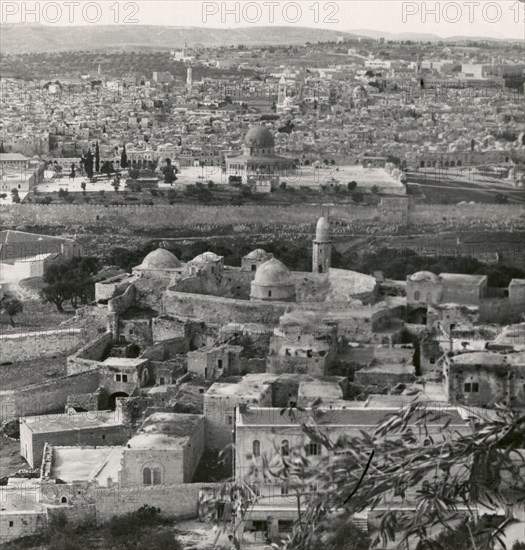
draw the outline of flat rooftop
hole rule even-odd
[[[134,367],[138,367],[147,362],[148,362],[148,359],[140,358],[132,358],[114,357],[110,357],[103,361],[101,364],[105,366],[118,367],[126,367],[130,368]]]
[[[459,365],[485,365],[489,366],[494,365],[502,365],[525,366],[525,352],[505,353],[500,353],[493,351],[473,351],[475,352],[459,354],[451,358],[452,364]]]
[[[298,396],[305,398],[317,398],[317,397],[329,399],[342,399],[343,395],[341,387],[337,381],[330,381],[315,380],[311,381],[302,381],[299,385],[298,392]]]
[[[400,410],[399,406],[388,407],[368,408],[364,406],[356,406],[343,409],[329,408],[320,408],[316,411],[312,411],[312,415],[318,424],[329,426],[375,426],[382,422],[390,415]],[[302,422],[309,422],[308,412],[294,411],[292,418],[289,413],[281,414],[282,408],[250,408],[245,412],[239,412],[239,420],[237,427],[255,425],[272,427],[277,425],[286,426],[297,426]],[[438,418],[428,418],[428,424],[440,425],[445,423],[448,419],[452,417],[452,424],[465,424],[458,412],[457,407],[452,406],[448,408],[441,407],[437,409],[443,414]]]
[[[461,284],[471,284],[479,285],[488,279],[486,275],[472,275],[464,274],[446,273],[442,273],[438,276],[447,282]]]
[[[91,411],[72,414],[62,414],[24,417],[20,422],[26,424],[29,429],[34,433],[51,433],[63,431],[70,431],[82,429],[91,429],[113,426],[122,424],[122,420],[117,412],[109,411]]]
[[[132,449],[143,448],[180,448],[184,447],[201,422],[203,422],[203,415],[171,413],[162,413],[158,412],[151,415],[144,421],[136,436],[129,440],[127,446]]]
[[[65,482],[86,481],[93,480],[112,458],[113,465],[116,465],[115,456],[118,460],[120,466],[120,458],[124,447],[118,447],[53,447],[53,452],[50,477],[56,480],[60,479]],[[113,471],[113,479],[117,480],[117,473]]]
[[[205,396],[214,397],[221,397],[225,398],[229,397],[238,396],[248,399],[257,399],[267,392],[270,386],[279,376],[275,374],[264,373],[258,374],[251,374],[244,376],[238,383],[214,383],[209,389]]]

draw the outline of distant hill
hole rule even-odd
[[[462,35],[456,36],[450,36],[444,37],[430,33],[413,33],[409,32],[401,33],[393,33],[367,29],[358,29],[350,31],[358,35],[376,39],[382,37],[386,40],[400,41],[429,42],[449,41],[450,42],[465,40],[474,41],[499,41],[505,39],[493,38],[495,37],[467,36]],[[512,41],[523,40],[519,39],[509,38],[505,40]]]
[[[90,26],[63,27],[34,24],[4,24],[0,36],[0,51],[7,53],[24,53],[44,51],[131,49],[143,48],[166,49],[181,48],[185,42],[190,46],[197,44],[205,46],[255,45],[300,44],[307,42],[334,41],[341,36],[348,39],[357,39],[358,35],[325,29],[302,27],[255,27],[231,29],[220,29],[197,27],[175,27],[132,25]]]

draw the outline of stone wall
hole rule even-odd
[[[238,323],[256,322],[266,324],[276,324],[285,311],[288,304],[280,302],[272,303],[251,302],[246,300],[237,300],[225,298],[175,292],[170,290],[165,293],[163,300],[163,312],[184,317],[200,319],[207,323],[222,326],[226,320],[234,320]]]
[[[41,331],[37,332],[20,334],[6,334],[0,335],[0,356],[3,362],[11,362],[30,361],[46,357],[51,357],[69,354],[77,349],[85,340],[84,332],[76,327],[62,330]]]
[[[0,543],[4,544],[15,539],[40,534],[47,528],[47,520],[45,511],[35,510],[36,511],[27,510],[16,510],[7,512],[2,511],[0,515]]]
[[[67,396],[74,394],[94,392],[99,388],[101,378],[99,370],[93,370],[59,378],[41,384],[37,384],[14,390],[0,391],[0,400],[1,406],[0,421],[18,417],[47,414],[57,412],[62,412],[67,403]]]
[[[99,365],[98,361],[101,360],[105,353],[111,345],[112,341],[112,334],[107,332],[100,336],[99,336],[81,348],[74,354],[68,357],[67,364],[67,373],[71,375],[86,371],[98,369]]]
[[[163,361],[171,359],[176,355],[188,353],[189,349],[189,343],[185,337],[181,337],[177,338],[173,338],[169,340],[165,340],[152,345],[142,353],[141,358],[146,358],[155,361]]]
[[[166,205],[149,206],[141,205],[47,205],[20,204],[0,206],[0,225],[7,227],[42,225],[46,226],[81,225],[108,227],[118,231],[125,228],[186,227],[200,227],[204,222],[218,226],[229,226],[237,224],[261,225],[276,224],[304,224],[307,219],[313,224],[318,219],[321,206],[317,205],[272,206],[254,205],[232,206]],[[409,223],[438,225],[451,222],[467,226],[478,220],[494,223],[500,228],[523,219],[525,213],[523,205],[478,204],[474,205],[447,205],[413,204],[407,209],[410,201],[385,198],[379,207],[364,205],[340,205],[331,207],[331,219],[351,223],[358,221],[383,224],[404,223],[408,217]]]

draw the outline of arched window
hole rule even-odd
[[[68,500],[67,497],[63,496],[62,498],[61,496],[61,503],[63,504],[67,504]]]
[[[260,442],[259,440],[254,440],[252,446],[253,456],[255,457],[259,457],[260,455],[260,451],[261,447]]]
[[[290,449],[289,448],[289,441],[285,439],[285,440],[282,441],[281,446],[281,455],[284,456],[289,456]]]
[[[160,485],[162,481],[161,469],[158,465],[150,464],[143,468],[143,485]]]

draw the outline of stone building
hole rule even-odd
[[[295,161],[275,154],[275,141],[273,136],[269,129],[264,126],[256,126],[249,130],[244,139],[244,150],[242,155],[226,157],[226,170],[228,174],[241,176],[246,182],[249,176],[265,177],[268,179],[273,179],[277,184],[279,177],[293,176],[296,172]],[[277,175],[277,179],[273,178]]]
[[[284,264],[275,258],[272,258],[259,266],[256,271],[254,279],[251,284],[250,300],[255,301],[276,301],[283,302],[294,301],[295,297],[295,285],[293,281],[289,270]]]
[[[100,446],[123,445],[131,435],[131,427],[122,416],[115,412],[103,411],[93,411],[89,413],[71,413],[51,415],[26,417],[20,419],[20,454],[32,468],[40,467],[44,448],[46,443],[57,446],[66,445],[70,446],[75,444],[79,446]]]
[[[513,407],[525,407],[525,352],[503,353],[492,351],[475,351],[444,358],[443,371],[443,381],[444,391],[447,401],[452,404],[472,405],[479,407],[493,406],[497,404],[503,404]]]
[[[240,357],[243,347],[224,344],[217,346],[213,345],[204,347],[198,350],[187,353],[187,365],[188,371],[206,379],[215,379],[221,376],[227,376],[239,374],[241,361]]]

